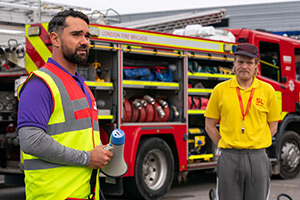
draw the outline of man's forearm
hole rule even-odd
[[[221,137],[219,131],[218,132],[217,128],[210,128],[206,127],[206,131],[209,136],[213,142],[214,142],[217,147],[218,145],[219,141]]]
[[[272,137],[276,134],[278,125],[278,122],[276,121],[274,122],[268,122],[271,134]]]
[[[20,142],[21,149],[26,153],[34,156],[39,158],[39,159],[54,163],[65,165],[69,165],[88,166],[90,161],[90,156],[91,158],[90,152],[83,151],[77,150],[63,146],[48,135],[47,135],[43,129],[35,127],[23,127],[18,130]]]
[[[216,129],[217,122],[218,124],[218,119],[208,118],[206,118],[205,121],[205,129],[207,133],[211,139],[215,144],[217,147],[219,142],[219,141],[221,137],[219,132],[217,128]]]

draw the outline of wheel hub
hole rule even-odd
[[[300,152],[298,146],[293,143],[285,143],[285,144],[282,149],[281,156],[281,157],[283,161],[283,165],[289,169],[293,169],[297,167],[300,161]]]
[[[159,189],[163,184],[166,178],[167,173],[166,168],[167,164],[165,155],[159,150],[157,149],[149,152],[145,158],[143,164],[143,176],[145,184],[150,188],[150,189],[155,190]]]

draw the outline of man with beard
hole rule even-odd
[[[237,46],[234,55],[234,64],[233,71],[237,76],[227,81],[222,82],[215,87],[211,96],[205,113],[206,121],[205,129],[212,140],[221,150],[217,168],[217,195],[219,200],[265,200],[269,198],[269,191],[271,171],[271,165],[265,149],[271,145],[272,141],[272,137],[277,131],[278,120],[281,119],[279,107],[275,92],[271,85],[256,78],[258,67],[258,50],[256,46],[248,43],[244,43]],[[220,126],[219,131],[216,126],[220,120]]]
[[[89,51],[90,34],[88,26],[89,20],[85,14],[77,11],[67,10],[59,13],[53,17],[49,24],[48,28],[53,49],[52,56],[44,66],[30,74],[28,80],[18,88],[19,105],[18,118],[18,130],[24,163],[26,199],[31,200],[99,199],[99,182],[98,178],[99,170],[105,166],[112,156],[111,152],[104,149],[105,146],[101,145],[100,138],[96,102],[92,93],[82,78],[76,71],[78,64],[85,64]]]

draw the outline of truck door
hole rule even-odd
[[[288,84],[287,77],[283,60],[283,55],[285,55],[288,53],[283,53],[284,49],[281,44],[280,40],[275,39],[270,37],[256,36],[255,39],[255,45],[259,48],[260,58],[260,63],[259,68],[260,74],[259,78],[268,83],[271,84],[276,91],[276,93],[281,109],[285,110],[284,106],[288,104],[290,104],[293,102],[291,98],[288,98]],[[282,102],[286,102],[283,106]]]
[[[271,42],[259,41],[260,61],[261,75],[272,80],[276,82],[281,82],[280,60],[279,44]]]
[[[296,111],[299,111],[300,109],[300,104],[299,106],[300,98],[300,45],[299,45],[294,48],[294,55],[295,61],[294,61],[295,66],[293,71],[295,72],[295,87],[296,93],[295,97],[296,101]]]

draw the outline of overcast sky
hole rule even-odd
[[[88,8],[92,8],[92,10],[98,10],[105,13],[107,9],[111,8],[115,10],[120,14],[138,13],[145,12],[162,11],[183,9],[198,8],[216,7],[223,6],[236,5],[255,4],[266,3],[279,2],[298,1],[296,0],[80,0],[82,1],[66,0],[63,1],[59,0],[46,0],[49,2],[79,6]]]

